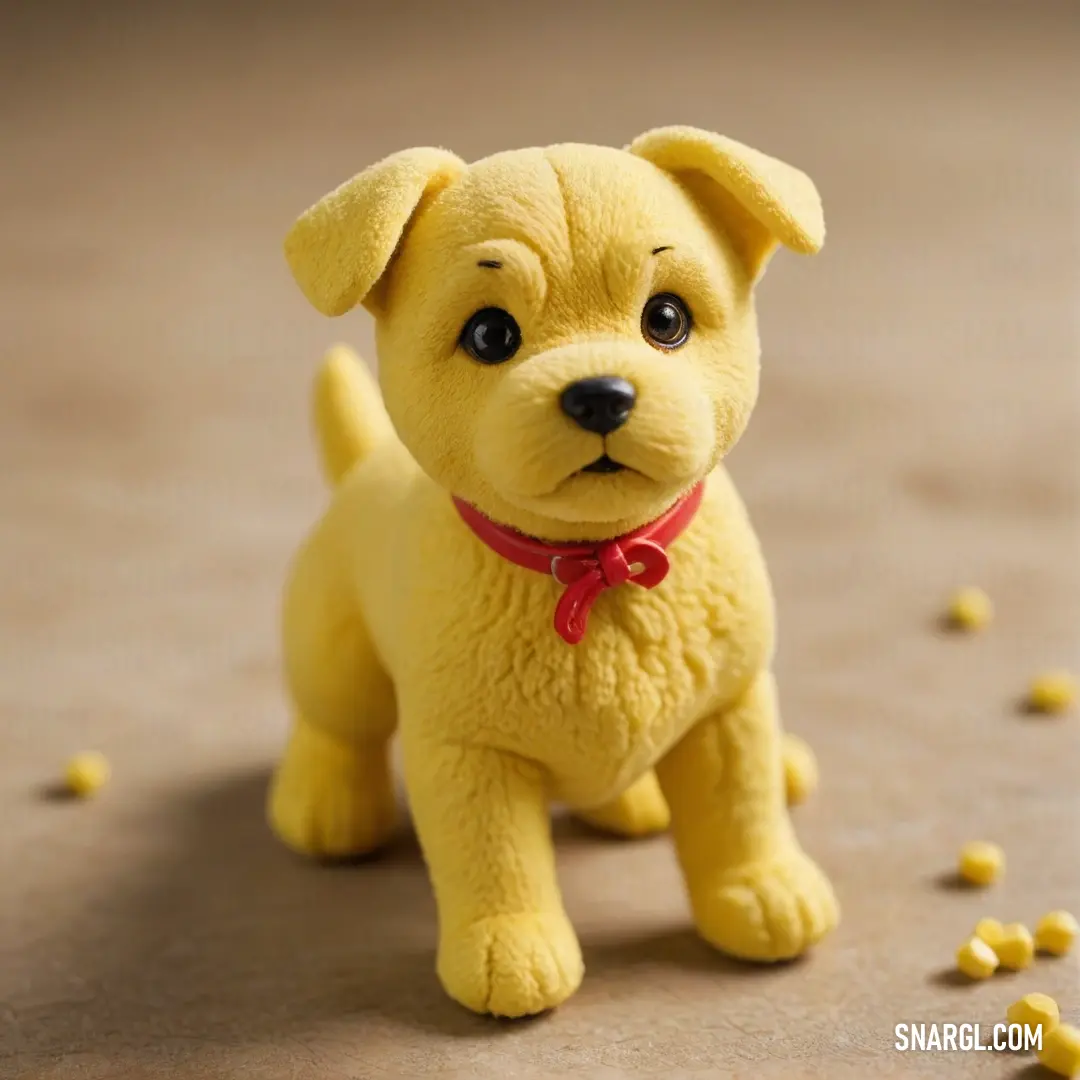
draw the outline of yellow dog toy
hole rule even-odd
[[[671,827],[698,930],[713,946],[739,959],[774,961],[798,956],[835,926],[839,911],[829,882],[796,841],[786,809],[782,740],[773,675],[773,601],[763,558],[742,502],[719,462],[742,434],[757,396],[759,348],[752,290],[777,245],[813,254],[825,238],[820,198],[805,174],[733,141],[692,128],[649,131],[623,150],[574,144],[501,153],[470,165],[440,148],[395,154],[359,174],[302,215],[287,238],[286,255],[297,282],[317,310],[336,317],[361,304],[375,317],[382,393],[347,349],[330,351],[316,390],[317,429],[335,498],[296,559],[285,600],[283,645],[296,722],[269,796],[271,825],[290,848],[317,856],[347,856],[373,851],[390,839],[396,820],[387,743],[400,729],[407,792],[440,912],[437,972],[449,995],[472,1010],[506,1016],[534,1014],[565,1002],[583,978],[582,955],[556,880],[548,807],[559,801],[601,829],[634,836]]]

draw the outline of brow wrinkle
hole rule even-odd
[[[543,310],[548,292],[543,263],[531,240],[525,237],[496,236],[468,244],[465,250],[473,259],[473,266],[483,269],[504,271],[511,277],[507,280],[501,272],[499,277],[517,292],[518,299],[539,311]]]

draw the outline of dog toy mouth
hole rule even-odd
[[[579,471],[587,473],[608,474],[617,473],[629,468],[605,454],[583,468]]]

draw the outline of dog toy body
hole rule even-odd
[[[756,398],[758,350],[752,288],[776,244],[816,251],[823,233],[816,191],[803,174],[718,136],[682,128],[649,133],[625,151],[575,146],[508,153],[468,166],[442,150],[407,151],[364,172],[301,217],[286,246],[294,274],[314,305],[332,315],[362,303],[375,315],[384,407],[373,379],[344,347],[330,352],[316,390],[317,429],[335,498],[296,559],[284,606],[285,658],[296,721],[269,798],[272,826],[301,853],[343,857],[373,851],[390,839],[396,819],[387,745],[400,732],[408,797],[440,911],[438,973],[449,995],[475,1011],[518,1017],[556,1006],[577,988],[583,971],[580,947],[563,909],[555,874],[548,807],[560,801],[599,828],[630,836],[671,829],[700,934],[718,948],[743,959],[767,961],[798,956],[836,924],[837,907],[828,881],[799,846],[787,816],[780,727],[772,672],[773,610],[767,573],[752,527],[720,460],[741,433]]]

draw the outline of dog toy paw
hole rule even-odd
[[[762,962],[789,960],[802,954],[836,927],[839,919],[839,907],[831,885],[818,866],[800,848],[793,849],[770,860],[743,866],[692,892],[691,897],[696,923],[701,936],[720,951],[739,959]]]
[[[295,726],[288,748],[272,782],[267,812],[274,832],[289,848],[301,854],[326,858],[355,857],[373,852],[391,839],[396,823],[396,806],[385,753],[359,750],[302,722]]]
[[[665,832],[670,825],[670,813],[655,774],[649,771],[614,800],[597,808],[576,813],[578,818],[594,828],[619,836],[637,838]]]
[[[811,747],[800,737],[786,732],[783,738],[782,751],[787,806],[792,807],[804,803],[816,790],[819,780],[819,775],[816,757]]]
[[[450,997],[474,1012],[512,1018],[538,1014],[564,1003],[580,986],[584,970],[580,947],[573,929],[563,912],[492,916],[441,935],[438,959],[438,976]]]

